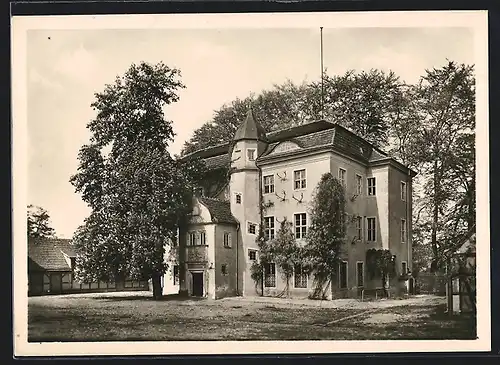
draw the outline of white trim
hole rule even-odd
[[[295,215],[301,214],[305,214],[306,220],[306,226],[305,224],[306,229],[306,233],[305,235],[307,236],[309,228],[309,218],[307,212],[301,211],[299,212],[294,212],[293,215],[293,233],[296,240],[301,240],[306,238],[303,236],[302,235],[302,229],[301,232],[301,236],[300,238],[296,238],[296,230],[295,232],[296,224],[296,219]],[[305,227],[301,225],[300,227]]]
[[[296,169],[292,170],[292,175],[293,191],[303,191],[307,189],[308,187],[307,176],[308,176],[306,168],[298,168],[300,169]],[[295,172],[299,172],[300,171],[304,171],[304,175],[305,187],[295,188],[295,181],[296,183],[295,176]],[[302,181],[302,180],[303,179],[299,180]]]
[[[242,205],[243,203],[243,193],[239,192],[235,192],[233,193],[234,195],[234,204]],[[239,195],[241,199],[241,203],[237,203],[236,199],[236,195],[237,196]]]
[[[257,263],[258,259],[258,254],[259,250],[258,249],[248,248],[247,251],[247,260],[250,261],[256,261]],[[255,260],[252,260],[250,257],[250,252],[255,252],[256,254]]]
[[[275,181],[276,181],[274,172],[270,174],[267,174],[262,176],[262,195],[267,195],[274,194],[276,190],[276,186]],[[265,178],[267,177],[271,177],[272,175],[273,181],[273,182],[271,186],[273,187],[273,191],[271,192],[266,193],[265,190]]]
[[[377,196],[377,180],[375,176],[369,176],[371,177],[366,177],[367,184],[366,185],[366,193],[368,197],[373,197]],[[371,195],[369,193],[369,179],[374,179],[374,182],[375,194]]]
[[[273,227],[271,228],[267,228],[267,227],[266,223],[263,228],[264,230],[264,237],[265,235],[265,234],[268,229],[271,230],[272,228],[273,233],[272,237],[270,236],[267,238],[270,240],[275,238],[276,236],[276,220],[274,215],[270,215],[268,216],[264,216],[263,219],[265,224],[266,222],[266,218],[272,218]]]
[[[356,261],[356,287],[361,288],[365,287],[365,262],[363,261]],[[362,279],[363,277],[363,286],[358,286],[358,275],[359,277],[358,264],[361,263],[363,264]]]
[[[253,235],[257,235],[257,233],[259,228],[257,223],[250,221],[246,221],[246,234]],[[250,225],[255,225],[255,233],[250,233],[249,231]]]
[[[366,242],[371,243],[376,243],[377,241],[377,217],[375,216],[368,216],[364,217],[366,218]],[[368,239],[369,237],[368,231],[369,231],[368,219],[372,219],[372,217],[375,221],[375,225],[374,227],[375,235],[374,240],[370,240]]]
[[[347,189],[347,169],[343,167],[338,167],[338,178],[341,183],[341,185],[345,188],[343,189]],[[340,178],[340,172],[343,171],[344,171],[345,175],[344,176],[344,181],[342,184],[342,180]]]
[[[356,231],[355,233],[356,241],[362,241],[364,237],[364,225],[363,216],[357,215],[356,214],[355,227]],[[358,229],[357,224],[359,221],[360,225],[359,230]],[[358,233],[360,230],[361,234],[359,235]]]
[[[276,263],[274,262],[269,262],[268,265],[274,265],[274,286],[266,286],[265,280],[266,278],[265,266],[264,269],[264,279],[263,277],[264,283],[264,288],[268,288],[273,289],[277,288],[277,272]]]
[[[401,180],[400,183],[400,199],[405,202],[407,201],[408,194],[407,193],[407,182]],[[402,194],[404,191],[404,200]],[[404,183],[404,188],[403,186]]]
[[[303,269],[304,265],[300,264],[295,264],[293,268],[293,288],[296,289],[301,290],[305,290],[309,288],[309,276],[308,274],[303,272]],[[305,278],[306,286],[304,287],[297,287],[296,284],[296,272],[295,270],[296,266],[300,266],[301,268],[301,276],[304,276],[305,274]]]
[[[356,173],[355,174],[355,194],[358,194],[356,195],[361,196],[363,191],[363,175]],[[358,179],[359,176],[361,184],[360,186],[359,193],[358,191],[358,187],[357,185]]]
[[[252,148],[246,148],[245,153],[246,151],[246,157],[245,157],[247,162],[255,162],[257,158],[257,149],[254,147],[250,147]],[[254,152],[253,159],[250,159],[248,154],[250,150]]]

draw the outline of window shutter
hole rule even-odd
[[[232,247],[232,237],[231,233],[228,233],[228,247]]]

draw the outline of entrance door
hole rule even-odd
[[[203,295],[203,273],[199,272],[193,272],[192,275],[192,287],[193,289],[192,294],[193,296],[202,297]]]
[[[62,283],[61,274],[51,274],[50,277],[50,284],[51,292],[54,293],[61,293],[62,289]]]

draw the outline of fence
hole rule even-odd
[[[446,278],[444,274],[438,273],[419,273],[418,277],[415,280],[415,294],[425,294],[446,295]]]

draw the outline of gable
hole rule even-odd
[[[201,203],[198,199],[195,199],[193,203],[193,209],[189,218],[188,223],[192,224],[201,223],[211,223],[212,221],[211,215],[210,212],[207,207],[202,204]]]
[[[279,143],[268,155],[272,155],[286,152],[294,150],[301,149],[301,148],[297,143],[290,141],[286,141]]]

